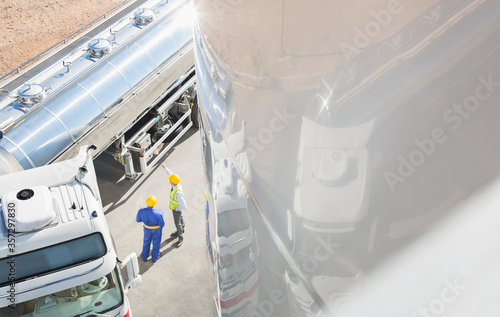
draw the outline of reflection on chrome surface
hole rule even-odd
[[[500,217],[493,211],[499,202],[494,193],[500,166],[500,150],[496,137],[499,131],[500,71],[498,37],[500,33],[500,3],[489,0],[424,0],[300,1],[216,1],[196,0],[195,53],[207,198],[207,242],[214,273],[214,296],[219,314],[226,316],[470,316],[479,312],[483,316],[496,316],[500,310],[498,298],[500,253],[493,247],[500,237]]]

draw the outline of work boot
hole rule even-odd
[[[159,259],[162,255],[162,254],[160,251],[158,259],[151,261],[154,263],[158,260],[159,260]]]

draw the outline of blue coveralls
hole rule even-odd
[[[148,207],[146,208],[141,208],[138,212],[136,219],[137,222],[143,222],[144,226],[144,234],[143,247],[141,255],[144,260],[146,261],[149,254],[151,241],[153,244],[152,253],[151,251],[152,260],[155,261],[159,258],[160,250],[160,246],[162,233],[162,229],[165,225],[163,217],[162,212],[158,209]],[[158,226],[160,227],[156,229],[149,229],[146,227],[155,227]]]

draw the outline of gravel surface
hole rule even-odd
[[[43,51],[101,15],[118,4],[124,2],[123,0],[37,0],[0,0],[0,77]]]

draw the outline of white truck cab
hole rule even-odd
[[[80,148],[78,156],[66,161],[46,166],[6,175],[0,177],[0,317],[19,316],[132,316],[126,295],[128,289],[137,287],[141,282],[136,254],[132,253],[122,262],[118,261],[117,253],[105,219],[91,156],[94,146]],[[122,269],[127,272],[122,279]]]

